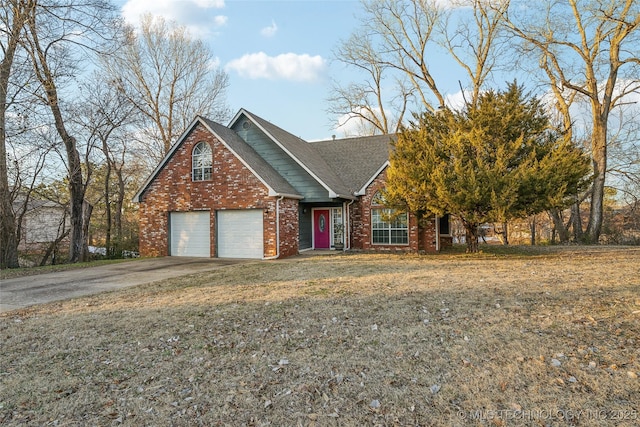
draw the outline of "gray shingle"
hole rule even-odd
[[[205,118],[200,117],[203,122],[216,134],[236,153],[244,160],[257,175],[261,178],[277,193],[291,195],[299,195],[297,191],[270,165],[261,157],[256,153],[254,149],[250,146],[234,131],[225,126]]]
[[[348,198],[353,197],[353,191],[347,186],[315,148],[310,143],[249,112],[244,110],[245,114],[257,123],[266,132],[274,139],[287,151],[305,168],[318,178],[322,183],[339,196]]]
[[[369,182],[389,159],[390,141],[395,138],[394,134],[330,140],[315,142],[310,144],[330,166],[348,188],[352,194],[356,192]]]

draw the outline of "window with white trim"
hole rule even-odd
[[[204,142],[200,142],[194,146],[192,154],[192,181],[201,181],[210,180],[212,177],[212,150],[208,143]]]
[[[372,239],[372,244],[391,245],[408,245],[408,217],[407,213],[384,207],[384,199],[380,193],[377,193],[372,200],[371,215]]]
[[[333,244],[340,244],[344,243],[344,227],[342,215],[342,208],[332,208],[332,216]]]

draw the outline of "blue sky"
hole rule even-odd
[[[309,141],[343,136],[344,132],[337,128],[340,118],[326,114],[332,79],[346,84],[358,78],[342,64],[333,60],[333,50],[361,25],[361,4],[359,0],[114,0],[124,18],[131,24],[137,24],[142,13],[151,13],[186,26],[194,37],[201,38],[209,44],[220,67],[228,73],[230,83],[227,100],[234,114],[239,108],[244,108]],[[447,96],[449,105],[457,105],[461,97],[459,82],[468,80],[458,65],[449,57],[429,51],[429,65],[440,90]],[[516,70],[503,70],[489,86],[498,87],[518,76],[518,82],[531,86],[527,75],[515,75]],[[451,0],[441,0],[444,5]]]
[[[234,114],[242,107],[307,140],[327,139],[340,132],[335,129],[338,118],[328,116],[326,112],[331,78],[349,78],[342,65],[332,62],[332,51],[342,39],[346,39],[357,26],[355,15],[361,6],[358,0],[299,0],[293,1],[253,0],[120,0],[116,2],[123,16],[129,23],[136,24],[140,15],[146,12],[165,17],[187,27],[192,35],[208,42],[221,68],[228,72],[230,84],[227,94],[227,100]]]
[[[244,108],[309,141],[343,136],[344,132],[337,127],[340,118],[326,114],[332,79],[347,83],[356,78],[342,64],[333,60],[332,51],[360,25],[359,17],[361,5],[359,0],[152,0],[117,0],[122,15],[129,23],[136,24],[143,13],[152,13],[186,26],[193,35],[208,42],[221,67],[229,74],[228,102],[234,113],[240,108]],[[459,91],[457,78],[453,78],[444,90],[454,93]],[[442,74],[451,72],[443,69]]]

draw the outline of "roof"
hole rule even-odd
[[[218,139],[222,143],[242,162],[247,166],[258,179],[268,188],[270,195],[275,196],[283,196],[293,198],[302,198],[294,188],[263,159],[243,140],[233,130],[203,117],[197,116],[173,145],[165,156],[138,191],[134,196],[133,200],[140,203],[141,197],[188,135],[195,127],[200,122],[209,129]]]
[[[249,118],[255,123],[277,144],[286,152],[302,167],[308,172],[335,197],[348,198],[353,198],[353,193],[344,183],[320,154],[311,144],[254,114],[242,109],[236,116],[235,121],[242,114]]]
[[[389,158],[390,144],[395,135],[380,135],[374,136],[329,140],[309,143],[331,167],[349,189],[351,194],[356,194],[373,180],[388,163]]]
[[[269,195],[303,199],[298,191],[230,127],[243,116],[255,123],[266,135],[328,191],[331,198],[355,199],[388,164],[391,142],[396,135],[382,135],[328,140],[310,143],[290,133],[260,117],[245,110],[241,109],[227,127],[206,118],[197,116],[187,128],[149,177],[134,197],[134,201],[139,202],[143,194],[188,135],[198,123],[202,124],[220,140],[269,190]]]
[[[26,200],[26,212],[28,212],[43,208],[47,208],[69,210],[64,204],[50,200],[40,198],[30,193],[29,197],[27,201],[27,197],[24,193],[20,193],[13,201],[12,204],[15,211],[24,208],[25,202]]]

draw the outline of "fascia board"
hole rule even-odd
[[[181,146],[184,139],[191,131],[195,126],[197,122],[201,122],[201,123],[206,125],[200,118],[200,116],[196,116],[185,130],[179,137],[162,160],[157,166],[137,192],[134,196],[132,200],[135,202],[139,203],[142,195],[146,190],[151,183],[157,176],[164,167],[168,161],[179,147]]]
[[[384,170],[386,168],[390,165],[390,161],[386,161],[377,171],[366,183],[360,190],[355,193],[356,196],[362,196],[366,194],[366,190],[370,185]]]
[[[274,191],[270,188],[269,191],[268,195],[271,197],[283,197],[292,199],[296,199],[300,200],[304,199],[304,196],[292,194],[284,193],[278,193]]]
[[[268,137],[290,157],[322,186],[328,191],[330,198],[338,198],[339,196],[322,180],[310,169],[308,168],[306,164],[299,159],[285,147],[269,132],[255,120],[250,113],[242,109],[236,116],[232,122],[233,123],[239,118],[241,113],[244,113],[246,117],[250,119],[252,123],[265,133]],[[351,198],[348,195],[347,198]]]

